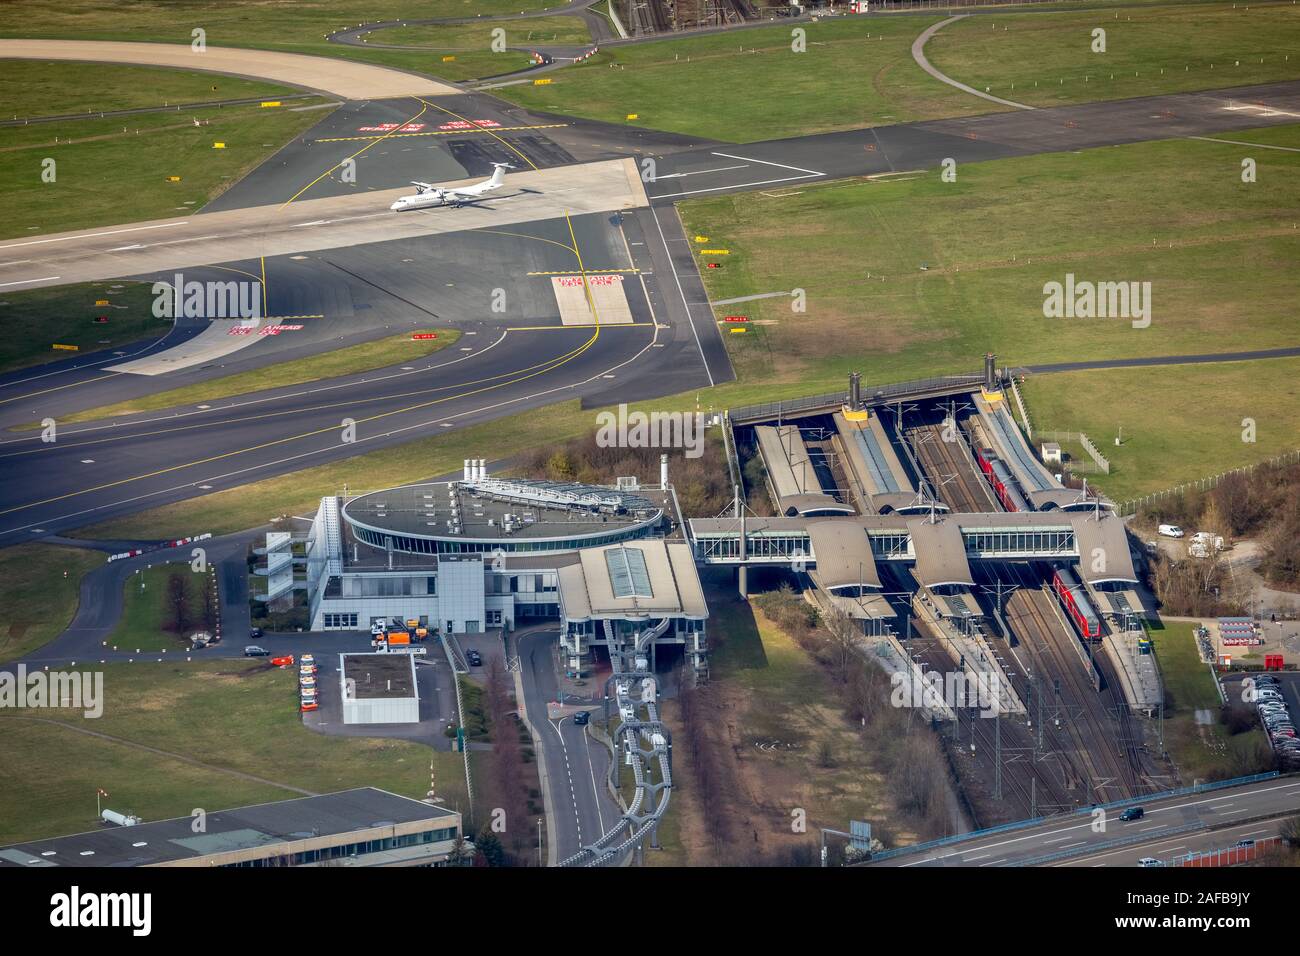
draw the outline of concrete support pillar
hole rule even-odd
[[[737,579],[738,591],[741,597],[748,598],[747,579],[747,567],[740,565],[737,569]]]

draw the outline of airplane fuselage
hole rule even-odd
[[[389,208],[394,211],[408,211],[441,206],[448,203],[442,195],[434,193],[424,193],[399,197]]]

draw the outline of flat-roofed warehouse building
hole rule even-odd
[[[319,866],[438,866],[448,862],[461,829],[461,815],[454,810],[369,787],[206,813],[204,833],[194,833],[194,818],[190,816],[43,839],[0,848],[0,868],[205,866],[210,867]]]
[[[419,721],[419,697],[416,679],[414,656],[408,653],[340,654],[340,677],[344,724],[381,724],[414,723]]]

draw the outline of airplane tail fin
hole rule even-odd
[[[511,168],[510,164],[496,163],[494,166],[494,172],[490,180],[490,184],[494,187],[499,186],[503,183],[506,169]]]

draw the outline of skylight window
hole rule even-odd
[[[615,598],[648,598],[653,597],[644,555],[641,550],[621,547],[605,551],[605,558]]]

